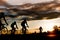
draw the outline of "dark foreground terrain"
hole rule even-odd
[[[42,34],[41,33],[33,33],[33,34],[23,34],[22,36],[20,33],[19,35],[10,34],[10,35],[0,35],[0,40],[60,40],[60,34],[52,34],[51,33],[49,34],[49,33],[42,33]],[[49,37],[48,35],[50,35]],[[51,34],[51,35],[50,34]]]

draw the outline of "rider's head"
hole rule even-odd
[[[16,24],[16,21],[13,22]]]
[[[26,18],[23,20],[26,21]]]
[[[3,11],[2,13],[1,11],[1,15],[4,15]]]

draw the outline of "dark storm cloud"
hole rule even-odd
[[[5,13],[5,15],[6,15],[13,18],[13,17],[17,17],[25,15],[25,17],[26,15],[28,19],[33,19],[31,20],[38,19],[44,19],[42,18],[47,17],[47,19],[49,19],[56,18],[60,16],[60,12],[56,12],[48,11],[42,11],[36,12],[38,11],[34,11],[30,10],[32,11],[26,10],[21,10],[18,12],[16,12],[16,15],[14,15],[10,13],[11,14]],[[29,18],[29,16],[32,16],[32,18]]]

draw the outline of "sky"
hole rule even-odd
[[[26,3],[36,3],[47,2],[54,1],[52,0],[5,0],[6,2],[12,5],[20,5]]]
[[[34,27],[36,26],[36,27],[40,27],[40,25],[44,27],[46,26],[46,28],[43,28],[46,29],[47,28],[47,30],[50,30],[49,27],[51,27],[51,29],[54,24],[57,24],[58,25],[60,24],[60,22],[58,22],[60,19],[56,19],[56,20],[43,20],[41,21],[42,20],[34,21],[33,23],[32,22],[29,22],[29,25],[32,28],[32,25]],[[25,3],[42,3],[42,2],[49,2],[54,0],[3,0],[12,5],[21,5],[21,4],[25,4]],[[47,25],[51,25],[49,27],[47,27]],[[35,24],[34,23],[39,23],[37,25]],[[57,21],[57,20],[59,20]],[[32,24],[31,23],[32,23]],[[33,24],[34,24],[34,25]],[[44,25],[44,26],[43,25]],[[45,31],[46,31],[46,30]]]
[[[30,32],[31,29],[35,29],[33,31],[35,30],[35,32],[37,28],[38,30],[40,26],[43,28],[43,32],[52,31],[54,26],[57,25],[59,28],[60,24],[60,20],[59,22],[60,18],[55,18],[55,19],[43,20],[35,20],[27,21],[29,28],[28,28]],[[22,26],[20,25],[22,21],[20,20],[10,19],[6,21],[10,24],[7,26],[8,30],[11,30],[11,27],[10,26],[12,22],[16,21],[18,26],[18,30],[20,30]],[[31,32],[32,32],[32,31],[31,30]]]
[[[44,30],[43,31],[53,30],[53,26],[56,25],[60,26],[60,20],[59,22],[60,18],[56,18],[58,19],[46,20],[40,20],[30,21],[28,22],[29,28],[36,28],[34,27],[39,28],[41,26],[42,26]],[[27,3],[36,3],[49,2],[54,0],[5,0],[6,2],[12,5],[19,5]],[[17,24],[21,26],[18,22]]]

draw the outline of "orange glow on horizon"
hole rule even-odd
[[[51,37],[55,37],[56,35],[57,34],[53,34],[51,33],[46,36]]]

